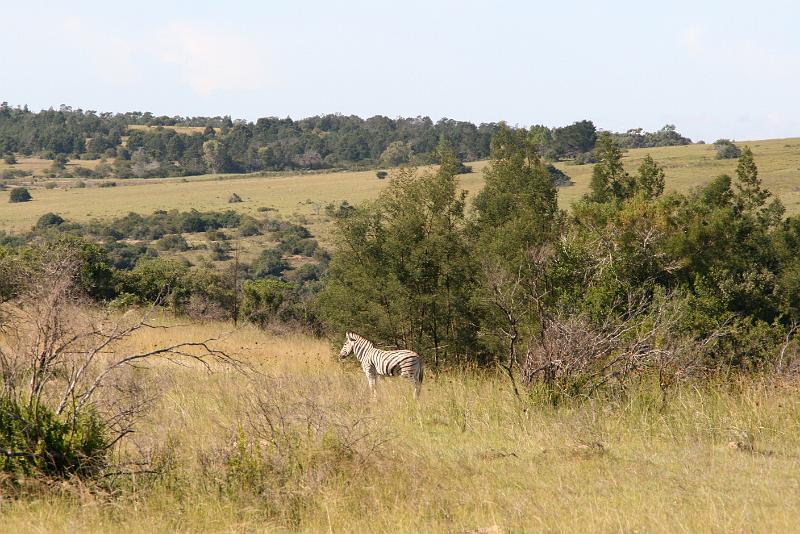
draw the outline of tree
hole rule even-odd
[[[24,202],[31,201],[32,197],[27,188],[23,187],[14,187],[10,192],[9,198],[9,202],[14,203]]]
[[[395,141],[388,145],[381,155],[380,160],[384,166],[398,166],[409,162],[413,153],[413,151],[408,143],[401,141]]]
[[[774,226],[779,222],[785,210],[779,199],[775,199],[766,207],[766,203],[771,194],[769,190],[762,188],[762,183],[758,175],[758,170],[753,158],[752,150],[746,146],[741,152],[736,171],[736,176],[734,202],[736,209],[740,212],[751,212],[756,214],[760,222],[769,226]]]
[[[635,182],[625,170],[621,161],[622,153],[608,132],[604,132],[598,137],[596,150],[598,162],[594,165],[590,186],[591,192],[588,198],[594,202],[603,203],[613,200],[623,200],[632,196],[635,190]]]
[[[636,183],[636,188],[637,192],[643,195],[646,199],[651,200],[659,196],[663,193],[665,184],[665,174],[663,168],[658,165],[649,154],[644,159],[638,170],[638,175]]]
[[[537,147],[524,132],[504,127],[499,130],[492,143],[491,164],[485,172],[485,185],[474,201],[476,216],[472,230],[483,247],[487,247],[515,266],[531,247],[547,242],[551,239],[561,220],[561,215],[557,203],[557,194],[552,175],[537,155]]]
[[[532,286],[529,282],[543,275],[541,265],[530,261],[532,250],[545,250],[559,235],[564,216],[558,208],[556,187],[550,170],[539,158],[536,144],[529,134],[502,127],[492,141],[491,163],[485,174],[485,185],[474,201],[475,213],[472,229],[474,243],[473,248],[480,263],[479,280],[473,296],[480,309],[479,319],[483,343],[495,355],[505,352],[506,358],[496,360],[508,374],[516,394],[515,368],[519,358],[518,346],[532,336],[541,322],[538,317],[541,302],[539,293],[526,291]]]
[[[210,173],[218,173],[223,171],[225,162],[224,151],[222,144],[214,138],[203,143],[203,157]]]
[[[376,202],[341,212],[336,221],[337,252],[331,261],[325,286],[320,296],[320,310],[328,325],[341,331],[355,330],[380,343],[408,347],[432,356],[433,364],[456,357],[464,358],[475,354],[475,321],[471,314],[469,300],[475,268],[465,236],[464,191],[459,191],[453,170],[459,164],[454,151],[445,141],[437,148],[440,164],[437,172],[418,173],[413,169],[404,169],[396,174]]]

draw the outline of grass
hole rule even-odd
[[[420,404],[411,399],[409,383],[382,380],[380,402],[370,402],[363,375],[354,362],[338,363],[329,342],[296,335],[280,337],[246,327],[232,335],[223,346],[240,354],[260,372],[247,377],[228,369],[179,368],[165,365],[142,375],[142,383],[161,399],[126,445],[125,454],[143,451],[165,468],[159,478],[138,477],[121,484],[113,493],[71,483],[15,501],[2,501],[0,530],[7,532],[250,532],[464,532],[578,531],[707,532],[789,532],[800,522],[800,398],[796,385],[768,386],[755,381],[677,388],[663,407],[657,390],[643,383],[624,398],[601,398],[553,407],[534,396],[523,404],[516,401],[502,378],[470,372],[427,373]],[[211,323],[148,331],[132,342],[142,347],[201,337],[229,326]],[[265,432],[265,421],[278,413],[261,409],[255,400],[277,403],[284,430]]]
[[[31,173],[37,177],[42,177],[46,171],[51,169],[53,162],[52,160],[33,157],[26,157],[17,155],[17,163],[13,165],[9,165],[0,158],[0,171],[7,169],[14,169],[26,171]],[[90,169],[94,169],[100,162],[99,158],[94,160],[70,160],[66,165],[66,170],[72,170],[78,167],[84,167]]]
[[[0,193],[0,228],[9,232],[29,229],[43,213],[56,212],[66,218],[80,221],[123,215],[130,211],[148,213],[156,209],[205,210],[232,209],[257,216],[259,207],[273,207],[284,217],[306,223],[324,242],[328,232],[328,221],[324,214],[324,204],[346,200],[355,203],[374,198],[388,185],[388,180],[377,180],[374,171],[364,171],[272,176],[268,177],[251,175],[206,175],[185,179],[117,180],[117,188],[53,189],[34,189],[32,203],[7,204],[8,191]],[[629,150],[623,161],[632,173],[648,152],[665,168],[667,175],[667,189],[684,191],[707,182],[722,173],[734,173],[736,160],[715,160],[712,145],[688,145],[690,146]],[[800,213],[800,138],[750,142],[764,185],[782,199],[789,214]],[[559,167],[572,177],[575,185],[560,189],[560,203],[565,208],[587,192],[593,166],[559,163]],[[475,172],[461,176],[461,186],[473,196],[483,185],[482,171],[486,166],[486,162],[471,163]],[[228,205],[227,200],[235,191],[245,202]]]

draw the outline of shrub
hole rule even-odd
[[[107,182],[102,182],[97,185],[100,187],[116,187],[117,183],[113,181],[109,181]]]
[[[376,172],[376,175],[378,179],[384,179],[388,176],[388,172],[386,171],[381,170]]]
[[[31,172],[20,169],[4,169],[0,174],[0,179],[7,180],[11,180],[28,176],[30,176]]]
[[[227,235],[223,231],[214,229],[210,229],[206,231],[206,238],[210,241],[225,241],[229,239]]]
[[[13,165],[17,163],[16,156],[12,153],[10,153],[5,155],[3,159],[4,159],[5,163],[9,165]]]
[[[230,259],[231,257],[229,253],[231,249],[230,245],[226,242],[213,242],[211,248],[212,252],[211,256],[213,260],[218,261],[224,261]]]
[[[64,222],[63,218],[57,214],[50,212],[41,216],[38,220],[35,226],[36,229],[44,229],[53,226],[58,226]]]
[[[75,175],[79,177],[86,178],[94,176],[94,172],[90,169],[82,166],[77,166],[74,170]]]
[[[275,320],[286,320],[289,312],[288,308],[291,304],[292,284],[274,279],[246,281],[242,288],[242,304],[241,309],[244,317],[258,324],[263,326]]]
[[[269,249],[263,251],[259,258],[254,262],[253,267],[254,275],[259,278],[264,278],[272,276],[280,276],[289,266],[287,262],[283,259],[282,251],[275,249]]]
[[[9,198],[9,202],[14,203],[24,202],[31,201],[32,197],[27,188],[23,187],[17,187],[11,190]]]
[[[466,165],[462,162],[458,161],[460,162],[457,162],[456,170],[456,174],[468,174],[473,172],[473,168],[470,166]]]
[[[156,246],[159,250],[170,251],[185,251],[190,248],[187,242],[183,236],[179,234],[170,234],[164,236],[156,242]]]
[[[261,231],[258,222],[253,219],[248,218],[242,222],[239,228],[239,232],[240,236],[245,237],[260,235]]]
[[[741,150],[731,141],[727,139],[720,139],[714,142],[714,147],[716,151],[716,159],[735,159],[741,157]]]
[[[4,395],[0,399],[0,442],[7,453],[0,456],[0,471],[24,474],[38,473],[51,476],[82,475],[91,475],[106,465],[108,446],[105,424],[91,412],[72,418],[59,416],[43,404],[31,409]]]
[[[547,169],[552,179],[553,183],[556,187],[561,187],[571,185],[573,183],[570,177],[565,173],[551,164],[547,165]]]
[[[47,182],[45,185],[45,189],[51,190],[56,188],[57,187],[57,183],[55,182]]]
[[[586,153],[581,153],[575,156],[573,163],[577,165],[592,164],[597,163],[597,158],[594,152],[584,152]]]

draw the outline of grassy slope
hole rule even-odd
[[[114,497],[68,486],[58,495],[2,503],[0,531],[72,532],[76,531],[137,532],[205,531],[406,532],[454,532],[497,526],[492,532],[546,531],[551,532],[789,532],[800,523],[800,397],[794,388],[766,388],[755,385],[701,390],[687,387],[673,393],[666,408],[662,408],[657,393],[642,386],[629,400],[592,401],[556,409],[539,402],[520,407],[502,379],[464,374],[427,375],[420,405],[410,399],[408,383],[381,381],[381,402],[369,403],[364,377],[354,363],[338,364],[328,343],[298,336],[278,337],[245,328],[225,343],[272,378],[246,378],[230,371],[208,373],[200,369],[160,368],[150,375],[162,401],[128,443],[146,450],[172,451],[171,470],[155,482],[140,479]],[[299,406],[318,405],[330,417],[346,425],[362,418],[371,442],[388,440],[358,468],[344,460],[340,471],[314,470],[314,465],[336,465],[332,456],[308,456],[311,475],[282,494],[221,490],[222,478],[212,476],[221,451],[229,448],[238,424],[254,416],[247,399],[256,393],[281,401],[289,418]],[[148,330],[135,344],[146,347],[179,339],[199,338],[226,326],[213,324],[169,330]],[[753,446],[751,450],[730,448],[729,442],[740,439]],[[295,493],[302,497],[299,508],[288,504]]]
[[[186,209],[213,210],[231,208],[254,215],[259,206],[275,207],[284,217],[305,217],[315,231],[324,238],[326,232],[325,215],[318,215],[319,208],[328,202],[345,200],[354,203],[373,198],[387,185],[388,180],[378,180],[373,171],[268,177],[246,176],[239,178],[212,176],[193,177],[187,180],[169,179],[142,181],[117,181],[120,187],[104,188],[34,190],[34,202],[22,204],[7,204],[7,192],[0,192],[0,230],[21,230],[29,228],[45,212],[56,212],[69,219],[83,220],[121,215],[131,211],[146,213],[158,209]],[[733,173],[736,160],[721,161],[714,159],[713,147],[706,145],[691,145],[683,147],[630,150],[625,157],[626,165],[632,172],[648,152],[666,168],[668,189],[684,190],[705,183],[722,172]],[[789,214],[800,213],[800,138],[750,142],[764,184],[783,199]],[[575,181],[575,185],[560,190],[561,202],[564,208],[587,192],[592,169],[590,165],[579,166],[558,164]],[[462,176],[461,185],[473,194],[480,189],[485,161],[472,164],[476,172]],[[239,204],[228,204],[227,199],[234,191],[246,201]]]

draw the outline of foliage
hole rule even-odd
[[[0,395],[0,447],[3,451],[0,455],[0,471],[29,475],[35,474],[64,477],[70,475],[88,476],[95,474],[107,464],[109,440],[103,421],[90,411],[73,418],[68,414],[64,417],[59,416],[46,406],[29,407],[5,395]]]
[[[713,145],[716,152],[716,159],[735,159],[741,156],[741,149],[728,139],[718,139]]]
[[[31,201],[32,197],[30,193],[27,188],[23,187],[16,187],[11,190],[9,196],[9,202],[13,203],[17,203]]]
[[[633,179],[625,170],[621,162],[622,153],[608,132],[602,132],[598,139],[598,145],[596,149],[597,161],[594,167],[590,185],[591,191],[589,197],[592,201],[601,203],[613,200],[623,200],[632,196],[635,190],[635,183]]]
[[[611,134],[616,144],[623,149],[638,148],[647,148],[673,146],[678,146],[691,144],[691,139],[684,137],[678,133],[674,125],[668,124],[663,127],[659,130],[654,132],[647,132],[640,128],[631,129],[623,133],[617,133]]]
[[[168,251],[185,251],[190,248],[185,238],[179,234],[168,234],[156,241],[155,245],[159,250]]]
[[[291,317],[290,305],[293,297],[293,285],[276,279],[248,280],[242,287],[242,297],[241,312],[244,317],[257,324],[264,326],[271,322],[288,321]]]
[[[40,217],[35,225],[35,229],[41,230],[47,228],[51,226],[56,226],[60,225],[65,221],[62,217],[57,214],[49,212]]]
[[[442,360],[465,356],[475,351],[475,328],[470,320],[469,293],[474,277],[474,267],[464,235],[464,193],[458,191],[455,176],[458,161],[452,147],[442,142],[438,149],[440,167],[436,173],[419,174],[410,168],[399,172],[374,204],[342,212],[337,221],[337,236],[341,251],[333,257],[320,300],[320,306],[331,327],[342,332],[356,323],[364,335],[396,345],[407,346]]]

